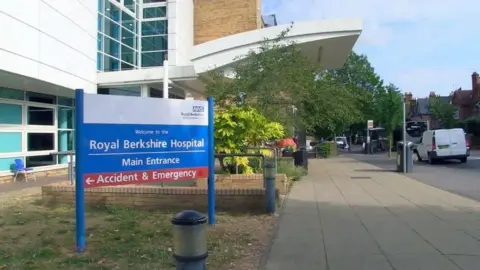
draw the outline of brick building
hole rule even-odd
[[[473,116],[480,116],[480,80],[478,72],[474,72],[471,76],[471,90],[464,90],[460,88],[456,90],[452,93],[452,105],[458,109],[458,118],[462,120],[466,119]]]
[[[435,92],[431,91],[428,97],[422,98],[418,98],[414,99],[411,93],[407,94],[407,104],[409,104],[409,109],[407,113],[408,118],[413,121],[423,121],[428,120],[431,128],[438,128],[439,124],[432,116],[430,109],[430,99],[433,97],[437,97],[442,101],[446,103],[451,103],[451,96],[438,96]]]
[[[263,23],[261,13],[261,0],[194,0],[194,44],[196,45],[223,37],[263,28]]]

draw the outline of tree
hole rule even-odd
[[[303,118],[310,131],[314,133],[318,137],[327,137],[333,134],[341,134],[352,124],[361,120],[362,114],[360,110],[358,109],[355,97],[343,86],[338,84],[332,80],[322,80],[324,79],[315,81],[314,88],[310,90],[309,96],[310,98],[304,102],[304,107],[305,109],[300,112],[299,116]]]
[[[321,67],[307,59],[300,51],[295,42],[287,42],[285,38],[290,30],[291,26],[272,39],[266,39],[257,50],[252,50],[248,54],[239,57],[237,62],[231,68],[228,73],[221,70],[214,70],[202,78],[206,83],[206,94],[215,98],[217,105],[222,106],[235,103],[239,106],[250,106],[256,109],[269,120],[281,123],[286,128],[285,133],[290,134],[294,123],[302,129],[319,134],[330,133],[343,133],[356,123],[372,119],[374,112],[372,101],[375,91],[382,85],[382,81],[373,69],[366,56],[352,53],[348,59],[344,67],[337,70],[321,71]],[[291,106],[296,108],[295,117]]]
[[[454,128],[457,122],[455,118],[456,108],[452,104],[448,103],[443,100],[438,96],[434,96],[429,98],[429,109],[432,115],[433,120],[438,121],[443,128]]]
[[[374,101],[375,99],[375,109],[376,119],[379,124],[384,127],[387,133],[389,143],[388,156],[391,157],[391,152],[393,140],[393,135],[394,131],[403,121],[403,95],[395,85],[391,84],[386,86],[379,89],[375,94]]]
[[[238,57],[236,62],[228,73],[221,70],[215,70],[202,77],[206,84],[206,94],[215,98],[217,105],[222,106],[235,103],[241,106],[251,106],[271,121],[280,122],[284,127],[289,128],[293,126],[293,117],[292,106],[296,107],[298,112],[304,110],[303,101],[309,99],[308,95],[315,84],[315,76],[318,70],[317,66],[309,61],[300,51],[295,43],[284,41],[292,26],[290,26],[273,39],[265,39],[257,50],[252,50],[245,55]],[[296,121],[303,122],[302,118],[298,117]]]
[[[374,97],[375,93],[381,90],[383,86],[383,82],[379,76],[376,73],[373,67],[366,56],[352,52],[343,67],[335,70],[328,71],[323,73],[323,79],[335,81],[335,84],[343,86],[355,97],[358,109],[362,112],[363,118],[359,121],[366,125],[367,120],[373,119],[375,115],[375,109],[373,105]]]

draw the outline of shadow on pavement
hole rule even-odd
[[[326,270],[382,270],[405,269],[440,270],[478,270],[480,263],[480,231],[478,227],[480,220],[480,213],[469,208],[451,206],[450,211],[440,205],[422,203],[400,197],[393,191],[378,196],[365,195],[360,198],[352,193],[335,196],[337,203],[326,202],[332,198],[315,191],[318,203],[290,198],[281,212],[279,227],[268,256],[268,263],[261,269],[272,270],[309,269]]]
[[[397,172],[397,170],[395,169],[382,169],[378,168],[380,169],[356,169],[353,171],[360,172]]]

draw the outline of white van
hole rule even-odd
[[[464,130],[460,128],[453,129],[449,129],[429,130],[425,131],[417,147],[414,151],[417,155],[419,161],[426,160],[431,164],[435,163],[435,161],[440,160],[459,159],[462,163],[466,162],[469,155],[469,147]]]

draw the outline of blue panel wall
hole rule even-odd
[[[15,160],[16,159],[24,159],[21,157],[12,157],[10,158],[0,158],[0,171],[10,171],[14,168]]]
[[[0,103],[0,124],[8,124],[21,125],[22,123],[22,106],[20,105],[12,104]]]
[[[20,132],[0,132],[0,153],[21,152],[22,152],[22,133]]]

